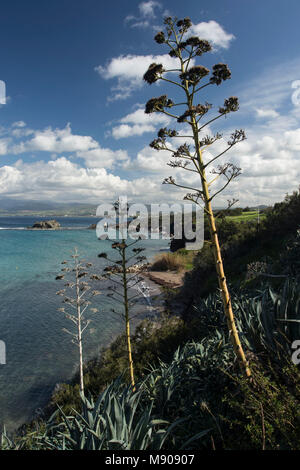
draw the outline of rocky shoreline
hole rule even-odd
[[[185,271],[151,271],[152,263],[145,263],[143,264],[135,264],[127,268],[127,273],[140,274],[146,279],[148,279],[161,287],[164,287],[174,289],[181,287],[183,285],[184,279]],[[118,273],[121,272],[121,267],[109,266],[103,270],[108,274]]]

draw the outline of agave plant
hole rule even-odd
[[[300,301],[299,282],[296,280],[287,279],[284,283],[280,293],[276,293],[272,288],[267,287],[260,292],[235,296],[233,300],[237,314],[237,319],[238,327],[245,332],[242,338],[248,348],[254,351],[270,350],[279,354],[283,352],[290,354],[290,345],[295,339],[299,339],[300,335]]]
[[[42,447],[51,449],[72,450],[140,450],[153,449],[160,450],[168,434],[167,421],[152,418],[152,403],[142,411],[139,406],[142,391],[133,392],[131,387],[124,387],[121,381],[117,380],[110,385],[99,397],[96,402],[91,398],[87,399],[84,395],[81,395],[82,403],[82,412],[78,413],[75,409],[72,416],[66,416],[60,408],[50,419],[46,433],[40,440]],[[61,422],[57,424],[58,417]]]
[[[16,448],[16,444],[11,440],[7,433],[5,426],[4,427],[2,432],[0,435],[0,450],[11,450]]]
[[[159,361],[158,367],[150,367],[149,373],[142,385],[147,400],[154,403],[154,412],[163,418],[170,419],[174,424],[173,430],[169,435],[168,443],[175,448],[184,448],[194,445],[199,445],[198,440],[208,434],[211,430],[211,417],[207,415],[207,409],[203,406],[211,397],[212,389],[216,390],[223,386],[226,375],[219,369],[225,369],[231,366],[234,360],[234,355],[229,343],[222,332],[216,331],[214,335],[199,342],[190,342],[177,349],[170,364]]]

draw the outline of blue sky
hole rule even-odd
[[[96,203],[113,200],[118,194],[127,194],[129,199],[151,202],[181,198],[183,193],[160,183],[163,178],[172,174],[166,155],[152,151],[148,146],[159,128],[170,124],[163,116],[143,114],[145,101],[166,91],[162,84],[150,87],[142,81],[142,72],[159,56],[166,60],[167,49],[153,42],[154,33],[162,27],[162,17],[169,14],[179,17],[189,16],[194,24],[194,31],[212,42],[215,51],[198,61],[208,67],[215,63],[227,62],[232,72],[232,80],[210,90],[201,100],[208,100],[218,107],[228,96],[237,95],[240,99],[240,111],[221,121],[212,130],[224,131],[225,140],[233,129],[244,127],[248,140],[233,149],[226,159],[242,167],[243,173],[218,200],[219,206],[231,197],[237,197],[242,205],[270,204],[279,200],[299,186],[300,106],[297,91],[300,84],[299,21],[300,5],[297,0],[282,2],[277,0],[251,1],[226,0],[196,1],[125,1],[103,2],[92,0],[54,0],[50,2],[11,0],[2,0],[0,15],[0,79],[6,83],[7,103],[0,106],[0,196],[28,199]],[[167,89],[168,95],[177,97],[172,89]],[[178,179],[186,177],[178,173]]]

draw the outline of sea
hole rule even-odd
[[[77,370],[78,356],[77,346],[72,343],[71,338],[64,330],[72,328],[72,324],[59,309],[62,307],[62,297],[56,294],[63,286],[62,282],[55,279],[65,265],[60,264],[66,260],[70,260],[76,247],[80,258],[93,265],[89,268],[91,274],[101,274],[105,265],[105,260],[97,256],[101,252],[106,252],[110,256],[116,255],[109,240],[98,240],[95,230],[87,228],[98,221],[93,217],[54,217],[61,224],[61,230],[28,230],[35,222],[49,219],[49,217],[12,216],[0,218],[0,342],[6,349],[5,365],[0,363],[0,429],[4,424],[9,431],[16,429],[25,422],[40,415],[51,396],[56,385],[69,381]],[[95,356],[119,334],[123,331],[124,327],[121,317],[111,312],[116,306],[114,300],[107,295],[109,286],[98,281],[97,288],[102,294],[94,298],[91,306],[98,309],[96,313],[86,313],[91,322],[84,334],[84,356],[86,360]],[[156,287],[147,281],[137,293],[137,316],[135,322],[154,314],[151,299]],[[144,254],[150,262],[156,254],[169,249],[169,241],[160,239],[139,240],[139,246],[145,248]]]

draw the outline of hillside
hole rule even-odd
[[[184,285],[180,290],[166,290],[168,310],[166,315],[154,322],[147,320],[141,323],[132,338],[134,364],[138,383],[136,395],[127,385],[128,377],[125,338],[122,334],[103,354],[85,365],[85,380],[88,399],[81,400],[78,393],[78,376],[69,384],[61,385],[54,393],[44,416],[48,419],[58,404],[70,417],[57,414],[46,425],[43,420],[22,429],[23,437],[16,437],[16,443],[3,438],[8,449],[19,445],[24,448],[61,448],[65,445],[62,436],[72,433],[76,440],[68,442],[67,448],[74,449],[79,444],[77,439],[84,439],[83,449],[93,448],[109,449],[112,430],[99,428],[98,413],[99,405],[104,421],[108,412],[112,426],[116,419],[121,425],[115,436],[127,433],[126,445],[134,448],[173,449],[183,448],[192,449],[300,449],[300,406],[300,372],[290,359],[291,343],[300,338],[300,299],[299,295],[300,255],[299,227],[300,223],[300,192],[295,192],[267,213],[259,228],[243,221],[221,220],[219,225],[237,322],[252,370],[252,378],[250,382],[241,375],[230,344],[219,295],[214,277],[209,249],[205,247],[193,258],[193,269],[186,274]],[[135,442],[134,434],[142,431],[141,424],[149,433],[143,444]],[[138,396],[141,405],[136,404],[131,408],[132,416],[129,426],[126,416],[126,403],[134,403]],[[88,410],[94,415],[88,426],[84,418]],[[77,422],[72,418],[73,408],[78,409]],[[185,257],[183,250],[170,256]],[[98,405],[93,401],[99,396]]]

